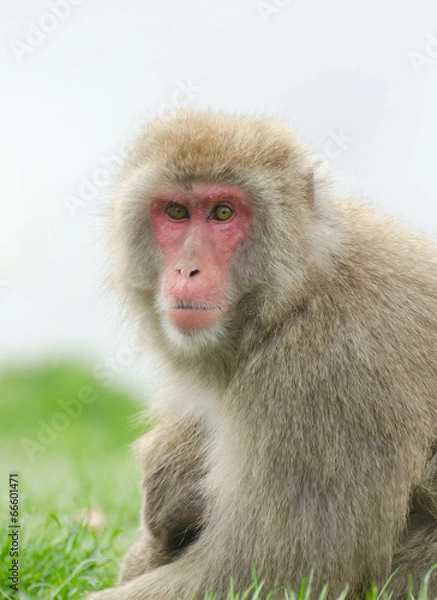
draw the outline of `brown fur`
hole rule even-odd
[[[220,598],[226,598],[231,576],[238,591],[251,584],[253,563],[267,590],[289,585],[296,586],[314,569],[314,597],[326,582],[333,598],[349,583],[351,595],[362,595],[374,579],[380,586],[396,566],[400,569],[392,584],[396,599],[404,596],[409,572],[413,574],[416,590],[427,569],[437,560],[437,479],[433,449],[437,434],[437,252],[433,245],[362,204],[338,201],[313,177],[311,153],[283,126],[267,119],[234,117],[182,110],[152,123],[135,143],[127,159],[113,211],[112,228],[115,279],[139,316],[144,338],[156,347],[181,393],[164,391],[160,409],[169,419],[144,443],[146,495],[141,538],[125,560],[120,587],[92,596],[101,600],[189,600],[214,588]],[[189,187],[195,182],[225,182],[241,186],[250,195],[254,214],[248,238],[236,254],[232,267],[233,308],[216,336],[182,342],[163,333],[158,300],[162,259],[154,243],[146,205],[157,188]],[[181,525],[191,531],[188,541],[180,537]],[[175,535],[181,545],[178,552],[172,545]]]
[[[205,446],[205,431],[187,419],[175,421],[166,417],[149,433],[138,440],[136,447],[144,475],[143,484],[144,496],[141,533],[138,540],[124,559],[120,575],[120,582],[126,582],[151,569],[173,561],[197,538],[202,526],[202,519],[204,511],[204,499],[200,484],[206,473],[204,468]]]

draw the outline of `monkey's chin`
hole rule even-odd
[[[218,309],[207,309],[185,308],[178,308],[174,309],[170,309],[166,311],[166,316],[169,322],[181,333],[186,336],[192,336],[198,333],[209,329],[221,321],[222,315],[221,311]]]
[[[161,314],[161,325],[167,339],[173,347],[180,351],[189,355],[196,355],[200,352],[212,347],[215,347],[223,343],[223,339],[226,335],[227,328],[223,320],[216,320],[214,324],[201,328],[185,330],[183,331],[168,319],[167,312]]]

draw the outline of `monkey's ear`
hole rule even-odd
[[[321,197],[328,184],[329,178],[329,164],[323,156],[317,155],[312,155],[306,162],[304,169],[305,191],[308,204],[312,209],[316,209],[318,205],[318,201]]]
[[[305,193],[307,200],[308,206],[312,209],[314,209],[316,205],[316,201],[315,197],[316,193],[316,188],[314,175],[313,171],[309,171],[305,176]]]

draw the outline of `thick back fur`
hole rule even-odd
[[[128,156],[114,205],[112,227],[115,280],[135,306],[142,328],[181,381],[193,380],[214,391],[213,399],[200,398],[191,407],[191,418],[206,419],[201,403],[209,406],[206,416],[208,448],[192,462],[201,461],[208,475],[202,485],[206,506],[202,533],[177,559],[129,580],[109,599],[188,599],[214,588],[221,599],[226,597],[231,576],[238,591],[251,584],[253,563],[266,589],[298,584],[314,570],[314,596],[326,582],[333,598],[348,584],[351,595],[363,594],[373,579],[381,585],[396,566],[401,569],[392,586],[398,599],[405,593],[408,571],[413,573],[416,585],[437,559],[436,478],[430,463],[437,434],[437,255],[435,246],[364,205],[333,199],[331,189],[315,183],[310,152],[287,128],[267,118],[242,118],[183,110],[153,122],[134,144]],[[160,288],[161,257],[153,242],[147,204],[157,188],[188,188],[198,182],[238,184],[248,193],[255,209],[249,237],[236,254],[231,275],[234,282],[234,306],[218,339],[179,347],[163,335],[156,296]],[[184,411],[180,398],[164,407],[180,417]]]

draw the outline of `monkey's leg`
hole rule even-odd
[[[399,569],[393,579],[393,584],[389,588],[394,594],[394,598],[401,598],[405,597],[409,576],[413,578],[413,596],[417,595],[425,575],[430,568],[437,564],[437,454],[435,453],[429,463],[425,475],[425,479],[414,495],[407,529],[400,543],[395,555],[393,569]],[[437,597],[437,570],[430,575],[428,594],[431,599]]]
[[[200,532],[204,507],[204,501],[201,487],[205,471],[204,463],[205,453],[204,432],[200,425],[187,420],[176,420],[169,417],[160,422],[156,427],[137,442],[137,451],[139,455],[144,475],[143,484],[144,496],[139,537],[124,558],[119,578],[120,584],[156,567],[173,561],[196,539]]]

